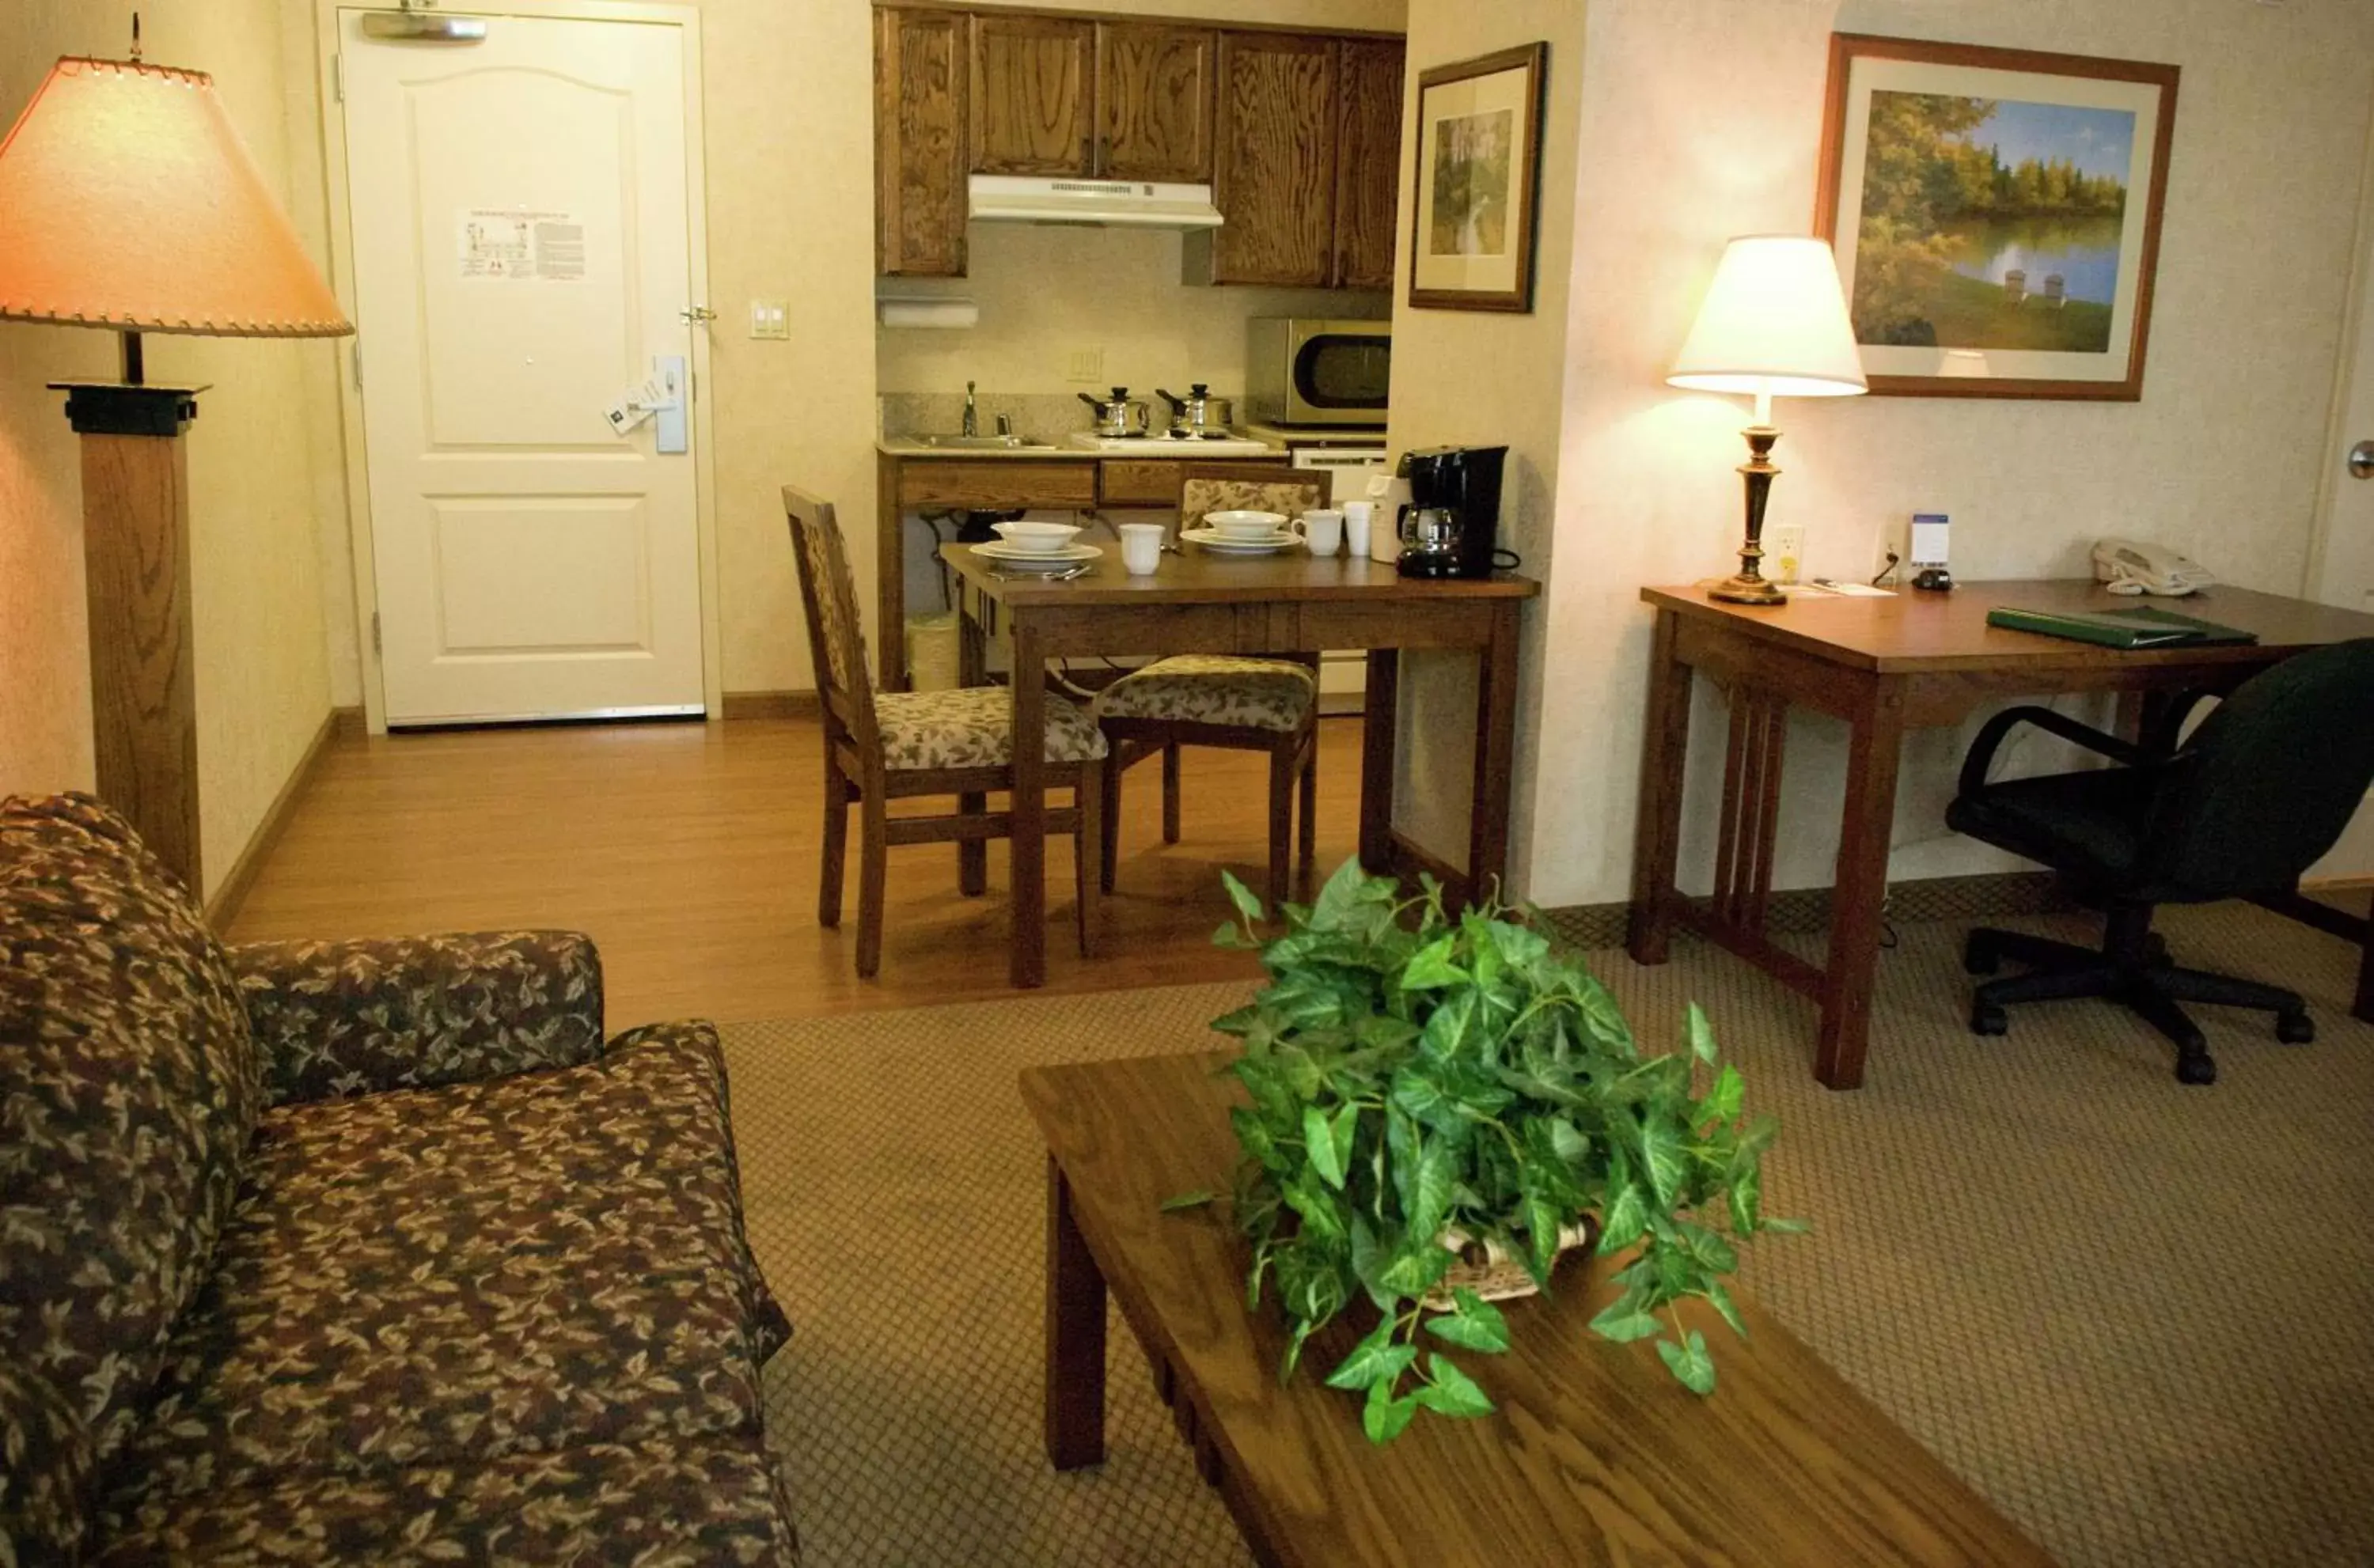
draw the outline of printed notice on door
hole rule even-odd
[[[582,281],[585,275],[585,232],[582,221],[567,212],[512,209],[461,209],[457,214],[457,257],[461,278],[492,281]]]

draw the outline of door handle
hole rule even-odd
[[[2357,441],[2351,449],[2347,457],[2348,471],[2352,476],[2362,480],[2374,478],[2374,439]]]
[[[681,309],[678,313],[680,320],[688,324],[705,324],[718,320],[718,312],[706,305],[695,304]]]

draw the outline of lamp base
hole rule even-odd
[[[1710,599],[1741,604],[1771,605],[1785,603],[1788,596],[1770,581],[1758,575],[1735,574],[1704,590]]]

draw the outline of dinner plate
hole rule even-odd
[[[1204,548],[1228,554],[1263,555],[1299,547],[1304,543],[1299,535],[1289,532],[1281,532],[1266,536],[1227,535],[1212,529],[1200,527],[1182,531],[1181,537],[1193,542]]]
[[[1057,571],[1099,558],[1103,553],[1099,547],[1074,543],[1056,550],[1028,550],[1002,542],[986,542],[971,546],[975,554],[1007,568],[1016,569]]]

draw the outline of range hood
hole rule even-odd
[[[1210,229],[1223,225],[1208,184],[975,175],[969,181],[969,216],[974,220],[1163,228],[1180,230]]]

